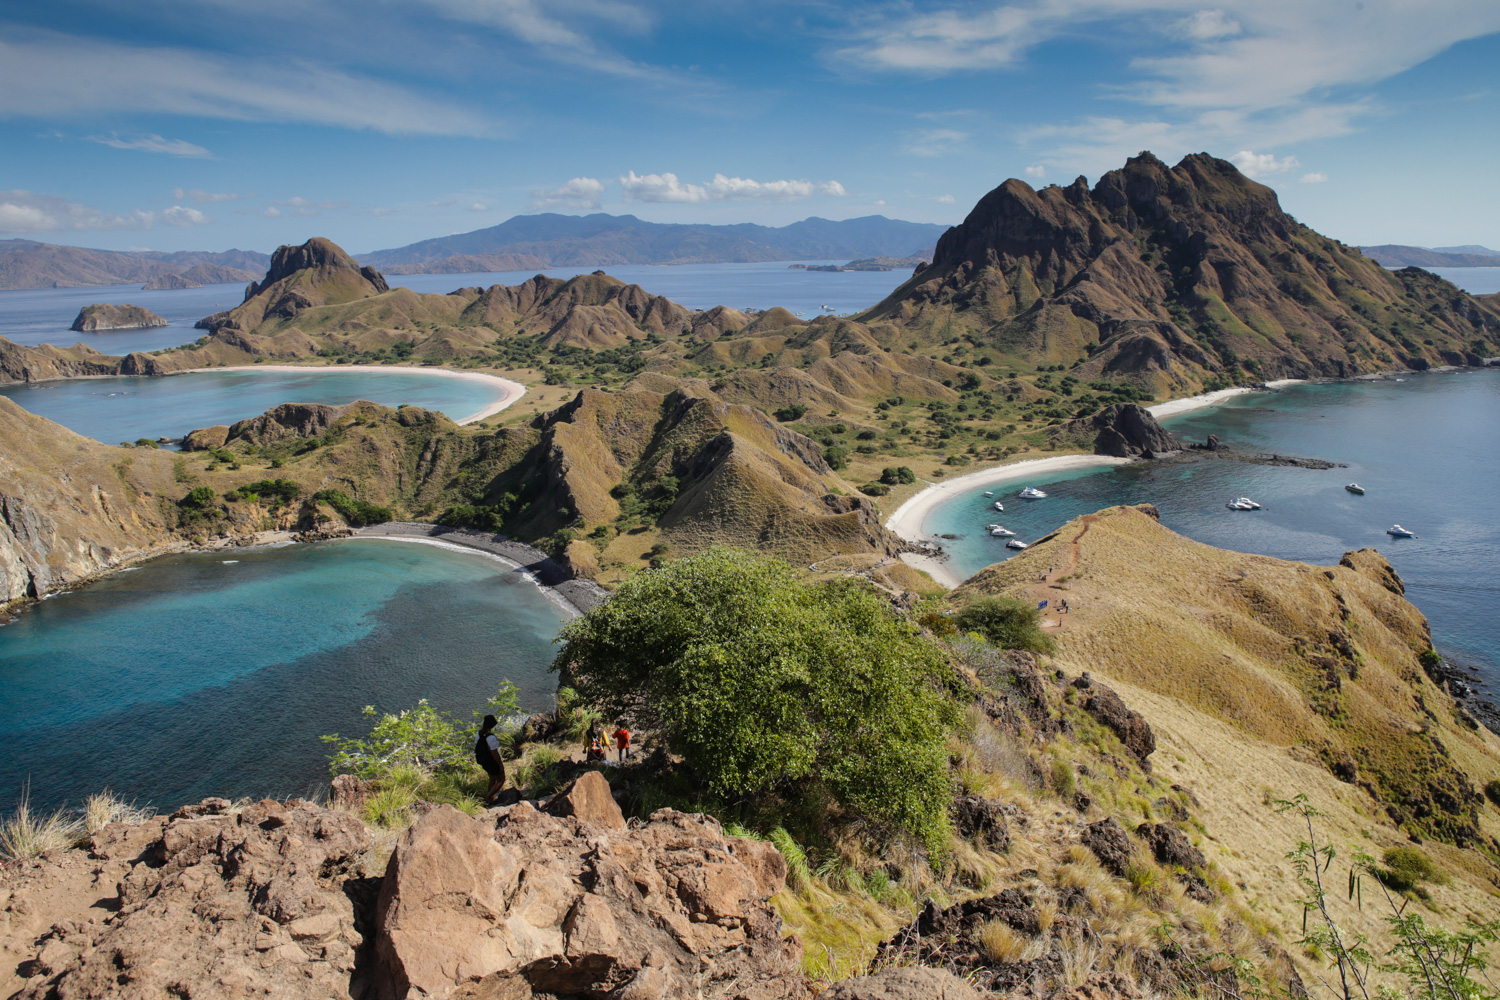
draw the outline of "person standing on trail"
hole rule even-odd
[[[506,771],[500,751],[499,742],[493,731],[499,721],[493,714],[485,716],[475,744],[475,760],[488,775],[489,785],[484,801],[485,807],[491,805],[506,782]]]
[[[631,734],[621,723],[612,735],[616,743],[618,754],[618,761],[622,762],[629,758],[631,754],[630,744]]]

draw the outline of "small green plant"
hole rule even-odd
[[[416,800],[416,795],[412,788],[402,784],[392,784],[373,793],[366,801],[362,810],[363,817],[368,824],[385,828],[398,828],[405,825],[410,817],[410,811]]]
[[[1051,653],[1055,647],[1055,641],[1041,629],[1041,612],[1029,603],[1005,596],[989,596],[975,599],[958,611],[954,618],[956,624],[962,631],[978,633],[1000,648],[1027,650],[1038,653]]]
[[[1052,786],[1059,796],[1065,799],[1072,799],[1077,792],[1077,781],[1073,767],[1065,760],[1058,759],[1053,762],[1051,769]]]
[[[1370,866],[1371,873],[1390,889],[1400,893],[1410,892],[1421,893],[1422,884],[1446,885],[1451,881],[1447,873],[1438,868],[1426,854],[1416,847],[1407,844],[1386,850],[1382,857],[1384,867]]]
[[[1484,792],[1487,798],[1496,806],[1500,806],[1500,779],[1492,779],[1484,784]]]
[[[808,858],[804,850],[784,827],[777,825],[770,833],[768,839],[786,861],[788,870],[787,883],[795,892],[804,893],[812,887],[812,873]]]
[[[215,506],[218,498],[212,488],[205,486],[200,486],[191,490],[178,502],[181,507],[191,510],[207,510]]]

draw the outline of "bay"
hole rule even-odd
[[[328,778],[323,734],[363,735],[371,724],[361,710],[399,711],[423,698],[467,721],[506,677],[518,684],[523,711],[551,705],[556,679],[547,671],[563,610],[520,572],[493,558],[418,543],[364,539],[169,556],[27,607],[0,631],[0,791],[0,815],[12,808],[28,782],[33,805],[75,804],[102,788],[167,809],[211,794],[230,798],[309,794]]]
[[[1074,517],[1116,504],[1154,503],[1165,525],[1191,538],[1223,548],[1321,564],[1335,563],[1346,550],[1378,547],[1406,581],[1408,598],[1430,618],[1439,650],[1480,666],[1488,683],[1500,684],[1500,579],[1500,521],[1495,518],[1500,481],[1492,440],[1500,426],[1500,372],[1476,370],[1410,375],[1388,380],[1294,385],[1275,393],[1252,393],[1161,421],[1176,434],[1200,442],[1212,433],[1237,450],[1317,458],[1348,464],[1348,468],[1317,470],[1206,459],[1186,464],[1146,463],[1041,475],[1005,486],[975,486],[930,511],[920,528],[925,538],[954,533],[956,540],[937,539],[950,553],[950,568],[964,577],[1013,554],[982,528],[999,521],[1030,543]],[[1229,511],[1226,502],[1245,495],[1264,505],[1259,511]],[[1014,496],[1023,484],[1040,487],[1050,494],[1046,500],[1024,501]],[[1415,531],[1416,539],[1393,539],[1384,532],[1395,522]],[[1352,480],[1367,488],[1363,497],[1343,489]],[[1003,515],[990,508],[996,498],[1006,505]]]

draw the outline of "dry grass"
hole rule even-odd
[[[81,820],[60,810],[44,816],[34,811],[30,805],[28,788],[11,814],[0,822],[0,860],[13,861],[35,858],[48,851],[70,848],[76,844],[85,829]]]
[[[1048,948],[1048,942],[1045,936],[1031,938],[1015,930],[1002,920],[992,919],[980,929],[978,937],[981,950],[990,962],[996,964],[1011,964],[1034,960],[1045,954]]]
[[[89,797],[85,804],[83,822],[84,828],[89,835],[96,834],[112,823],[136,824],[144,821],[153,815],[151,810],[137,806],[134,801],[128,803],[107,789]]]

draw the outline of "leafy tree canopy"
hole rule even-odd
[[[945,728],[956,711],[941,690],[947,667],[935,649],[878,595],[850,581],[809,585],[783,560],[718,547],[630,578],[610,599],[564,627],[554,669],[567,671],[580,695],[612,716],[628,717],[657,734],[717,795],[742,798],[821,781],[845,807],[910,832],[934,848],[946,839],[949,789]]]

